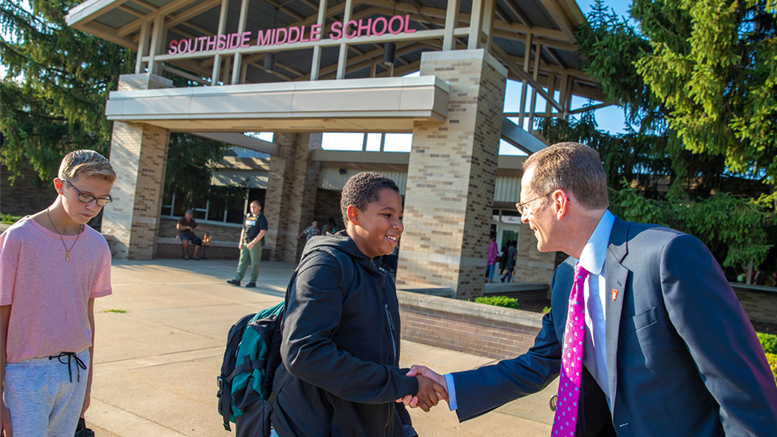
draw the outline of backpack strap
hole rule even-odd
[[[353,262],[350,256],[343,251],[325,246],[314,249],[314,251],[320,251],[328,253],[336,259],[341,271],[341,281],[340,288],[343,293],[344,300],[346,292],[345,282],[345,277],[349,278],[353,276]],[[268,402],[272,407],[281,389],[292,374],[286,370],[281,380],[273,381],[273,390],[268,398]],[[289,298],[291,290],[297,275],[297,269],[295,269],[287,287],[285,299],[285,305],[288,306]],[[346,265],[351,265],[350,275],[346,275]],[[344,258],[348,258],[347,264]],[[283,327],[283,321],[279,326]],[[285,366],[282,362],[279,366]],[[309,256],[312,251],[305,256]],[[283,315],[285,319],[285,310]],[[282,330],[280,334],[282,335]]]
[[[243,363],[236,367],[232,373],[228,376],[227,381],[231,382],[235,376],[243,372],[248,373],[252,373],[256,369],[264,369],[267,360],[261,359],[250,361],[248,355],[245,355],[244,358]]]
[[[348,254],[341,250],[331,247],[323,246],[315,249],[315,250],[325,252],[333,256],[337,262],[341,272],[341,279],[340,288],[343,293],[343,299],[345,299],[348,291],[347,287],[350,285],[351,279],[354,275],[353,260]]]

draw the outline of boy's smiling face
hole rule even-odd
[[[390,188],[383,188],[379,192],[377,201],[369,203],[365,209],[361,210],[353,205],[348,206],[347,214],[349,219],[348,234],[354,241],[359,249],[366,255],[372,258],[383,255],[391,254],[398,242],[404,228],[401,220],[402,212],[402,202],[400,194]]]

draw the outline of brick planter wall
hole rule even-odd
[[[771,323],[777,324],[777,288],[773,287],[757,286],[748,286],[743,284],[731,283],[739,300],[749,319],[753,321]]]
[[[210,246],[205,249],[205,257],[209,259],[239,259],[240,252],[237,247],[237,242],[212,241]],[[157,246],[157,258],[182,258],[181,241],[174,238],[159,238]],[[266,245],[263,249],[262,256],[262,260],[269,260],[272,251],[270,247]],[[189,252],[189,256],[193,256],[193,245],[190,244]]]
[[[526,352],[534,343],[534,339],[541,327],[541,315],[525,311],[504,308],[447,298],[397,290],[399,300],[402,326],[402,338],[411,341],[496,359],[513,358]]]

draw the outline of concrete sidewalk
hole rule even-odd
[[[124,436],[234,436],[224,430],[216,408],[216,378],[220,369],[228,328],[243,315],[272,306],[281,301],[295,264],[262,262],[258,289],[236,288],[225,283],[234,273],[236,261],[192,261],[159,259],[149,262],[114,260],[112,270],[113,296],[96,300],[96,334],[95,367],[91,406],[86,415],[87,423],[101,437]],[[557,390],[554,382],[541,393],[516,401],[488,414],[461,424],[444,402],[427,414],[418,409],[411,412],[416,430],[423,436],[549,436],[552,414],[548,407],[548,399]],[[402,365],[423,364],[441,372],[469,369],[489,363],[494,360],[410,342],[402,342]]]

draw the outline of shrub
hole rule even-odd
[[[515,309],[519,309],[519,305],[516,298],[510,298],[506,296],[495,296],[491,297],[476,297],[475,302],[483,304],[491,305]]]
[[[758,338],[766,354],[777,354],[777,337],[776,335],[761,333],[757,333]]]
[[[9,214],[4,214],[0,213],[0,223],[5,224],[12,224],[21,219],[23,217],[21,216],[16,216]]]
[[[770,353],[766,353],[766,357],[770,368],[775,379],[775,383],[777,384],[777,354]]]

